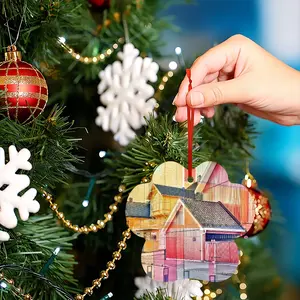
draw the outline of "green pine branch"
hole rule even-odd
[[[171,300],[172,298],[168,296],[166,290],[164,289],[159,289],[155,292],[151,292],[147,291],[144,295],[138,298],[133,298],[136,300]],[[182,300],[180,299],[175,299],[178,300]]]
[[[62,0],[51,1],[47,0],[42,0],[37,2],[34,0],[1,0],[0,29],[1,29],[0,40],[1,50],[11,44],[6,24],[8,19],[8,23],[11,33],[13,43],[16,39],[19,26],[22,19],[23,20],[17,46],[23,53],[24,58],[31,62],[35,62],[38,66],[43,62],[51,65],[60,63],[60,58],[63,52],[61,48],[58,44],[58,38],[64,33],[68,32],[69,30],[75,34],[77,32],[82,32],[82,19],[87,11],[87,1],[83,0],[66,1]],[[6,11],[7,18],[4,16]]]
[[[77,285],[77,281],[73,276],[73,270],[76,263],[73,255],[70,251],[72,250],[72,241],[77,237],[76,233],[72,235],[62,227],[58,227],[56,219],[51,215],[32,216],[27,222],[19,222],[19,225],[13,230],[8,231],[11,237],[9,241],[0,244],[0,265],[13,264],[29,268],[33,271],[39,273],[57,247],[61,249],[54,261],[45,275],[47,279],[71,293],[76,293],[78,290]],[[20,271],[4,270],[3,272],[7,278],[14,279],[15,285],[19,286],[27,293],[32,295],[33,299],[54,300],[64,299],[57,295],[56,291],[48,285],[40,281],[35,278],[31,278],[28,273]],[[12,299],[10,294],[3,294],[2,300],[7,300]]]
[[[27,148],[31,153],[30,161],[33,167],[30,173],[31,185],[39,190],[48,187],[54,187],[59,183],[63,183],[67,181],[70,164],[80,161],[73,153],[77,146],[77,140],[72,137],[72,133],[74,133],[73,123],[68,121],[68,119],[62,115],[64,109],[55,107],[47,118],[41,115],[32,123],[28,124],[21,124],[5,117],[0,120],[0,146],[8,153],[7,149],[11,145],[15,145],[18,149]]]

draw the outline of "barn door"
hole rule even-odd
[[[184,232],[182,231],[178,231],[174,232],[169,232],[167,233],[166,242],[166,258],[171,259],[183,259],[184,257]]]

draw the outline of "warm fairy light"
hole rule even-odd
[[[119,38],[117,43],[114,43],[112,47],[107,49],[102,53],[97,55],[98,56],[89,57],[85,56],[81,56],[81,54],[75,52],[71,47],[66,44],[66,39],[63,37],[59,37],[58,40],[59,44],[71,55],[76,59],[83,63],[88,64],[93,63],[97,63],[104,60],[106,56],[107,57],[110,56],[114,51],[115,48],[116,50],[119,46],[119,44],[118,43],[124,43],[124,38]]]
[[[59,251],[60,253],[61,248],[59,247],[58,247],[54,250],[53,254],[56,255],[58,255]]]
[[[238,265],[242,264],[241,263],[240,259],[238,262]]]
[[[89,203],[89,200],[85,199],[84,201],[83,199],[82,206],[84,207],[88,207]]]
[[[211,299],[207,296],[204,296],[203,300],[209,300]]]
[[[243,256],[244,254],[242,250],[240,250],[240,256]]]
[[[178,65],[175,61],[171,61],[169,64],[169,65],[170,70],[174,70],[173,71],[177,69]]]
[[[66,38],[64,37],[59,37],[58,39],[60,43],[65,44],[66,40]]]
[[[247,299],[247,294],[246,293],[242,293],[240,296],[240,299],[244,300]]]
[[[178,55],[179,55],[183,52],[182,51],[181,47],[176,47],[175,49],[175,53]]]
[[[240,289],[243,290],[247,288],[247,285],[245,283],[241,283],[240,285]]]
[[[217,297],[216,293],[212,292],[210,295],[211,299],[212,297],[213,299]]]
[[[238,274],[238,270],[237,269],[234,273],[236,276]]]
[[[202,281],[203,285],[206,285],[210,282],[207,281]]]
[[[168,71],[162,78],[162,79],[159,86],[158,87],[159,91],[163,91],[165,87],[166,84],[169,80],[174,74],[172,71]]]
[[[210,290],[209,289],[205,289],[204,292],[204,294],[209,295],[210,294]]]
[[[222,295],[222,289],[217,289],[216,292],[216,294],[220,295],[221,293]]]
[[[0,286],[1,288],[6,289],[7,288],[7,284],[3,281],[1,281]]]
[[[106,151],[101,150],[99,153],[99,156],[100,158],[104,158],[106,155]]]

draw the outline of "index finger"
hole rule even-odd
[[[230,39],[222,43],[209,50],[204,54],[195,60],[191,68],[191,76],[193,83],[193,87],[201,85],[207,76],[214,73],[221,71],[219,70],[227,69],[227,67],[234,69],[239,54],[240,48],[236,46],[236,43],[232,43]],[[186,106],[186,96],[188,92],[189,81],[186,75],[180,86],[179,91],[174,102],[177,107]]]

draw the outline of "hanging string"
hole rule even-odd
[[[193,181],[192,171],[193,169],[193,159],[192,155],[193,151],[193,138],[194,118],[194,109],[188,106],[187,107],[187,112],[188,132],[188,181],[191,182]],[[189,80],[189,84],[188,91],[191,91],[192,89],[191,69],[186,69],[186,73]]]
[[[4,13],[6,20],[5,26],[7,27],[11,46],[16,45],[17,41],[18,41],[21,29],[22,24],[23,22],[27,7],[27,1],[25,1],[24,8],[24,9],[19,26],[16,37],[14,42],[12,42],[12,37],[9,25],[9,20],[7,16],[5,5],[3,6],[4,10]]]

